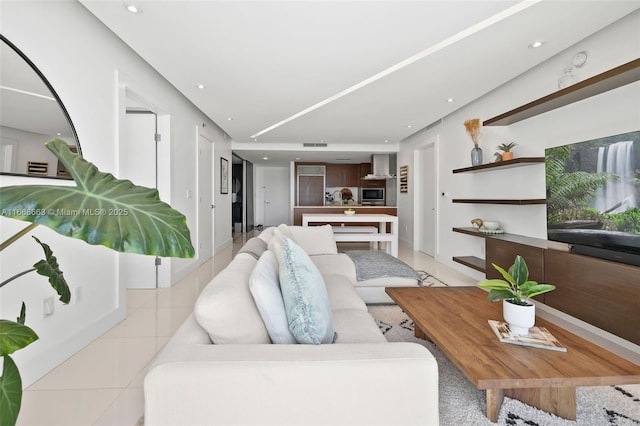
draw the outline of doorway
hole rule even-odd
[[[416,195],[414,216],[415,216],[414,222],[416,225],[416,240],[414,244],[418,250],[434,258],[438,241],[436,241],[437,235],[436,228],[437,214],[436,201],[437,185],[436,140],[428,141],[426,145],[416,150],[414,154],[416,175]]]
[[[262,204],[262,218],[261,222],[265,228],[271,226],[276,226],[280,224],[289,224],[290,201],[289,196],[290,171],[288,167],[261,167],[257,169],[257,181],[261,183],[258,186],[258,197]]]
[[[157,124],[157,115],[153,112],[146,109],[134,108],[127,108],[122,121],[120,144],[119,169],[119,178],[131,180],[137,185],[152,188],[157,188],[157,137],[158,133]],[[152,256],[128,253],[120,253],[119,258],[119,279],[126,289],[152,289],[158,287],[158,258]]]
[[[214,238],[215,220],[214,186],[213,181],[215,163],[214,158],[214,144],[213,140],[199,132],[198,135],[198,189],[197,193],[198,199],[198,259],[200,264],[205,262],[213,256],[215,240]]]

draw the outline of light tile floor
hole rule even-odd
[[[155,355],[167,342],[171,336],[192,310],[196,299],[203,287],[221,270],[226,266],[237,251],[254,233],[237,234],[232,245],[171,288],[152,290],[127,290],[127,318],[116,326],[28,388],[23,395],[22,407],[18,421],[19,425],[100,425],[135,426],[143,414],[143,380],[146,369]],[[400,245],[398,257],[417,270],[427,271],[438,279],[450,285],[474,285],[476,281],[435,261],[429,256]],[[361,248],[350,245],[348,249]]]

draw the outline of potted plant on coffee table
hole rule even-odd
[[[528,334],[528,330],[535,325],[535,306],[529,299],[535,296],[554,290],[556,285],[548,284],[540,284],[535,281],[529,280],[529,272],[525,260],[518,254],[514,263],[507,271],[496,264],[492,264],[494,268],[500,272],[504,279],[490,279],[478,283],[479,287],[490,290],[488,297],[490,302],[503,300],[503,316],[513,334],[522,335]]]
[[[47,226],[62,235],[83,240],[92,245],[102,245],[120,252],[136,253],[164,257],[194,257],[194,252],[185,216],[160,199],[156,189],[137,186],[127,180],[116,179],[113,175],[102,172],[94,165],[71,151],[64,140],[56,139],[44,144],[60,161],[69,172],[77,186],[29,185],[0,187],[0,216],[30,222],[28,226],[0,244],[0,252],[39,225]],[[26,325],[26,308],[24,302],[16,321],[0,319],[0,425],[15,425],[19,413],[22,397],[22,383],[18,368],[10,356],[38,339],[37,334]],[[48,278],[62,303],[69,303],[71,295],[66,281],[54,255],[48,245],[33,237],[44,251],[45,257],[27,270],[16,274],[0,283],[2,287],[33,271]]]

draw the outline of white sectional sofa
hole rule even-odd
[[[158,355],[144,379],[145,425],[410,425],[438,425],[438,371],[435,359],[423,346],[412,343],[388,343],[357,292],[353,262],[342,254],[338,254],[332,230],[282,226],[266,230],[256,239],[249,241],[225,269],[209,283],[198,298],[194,311]],[[321,278],[317,288],[326,298],[330,312],[325,316],[335,343],[318,344],[295,344],[301,330],[291,323],[291,317],[290,278],[283,275],[290,272],[294,248],[310,259]],[[285,305],[290,330],[278,329],[280,311],[266,313],[281,302]],[[281,300],[274,303],[265,282],[274,277],[282,288]],[[300,300],[305,315],[314,310]],[[318,329],[315,323],[302,331],[313,333]],[[308,297],[296,293],[295,301]],[[304,287],[311,280],[300,281]]]

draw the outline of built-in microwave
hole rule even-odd
[[[363,205],[384,205],[385,199],[385,188],[362,188],[362,195],[361,199]]]

